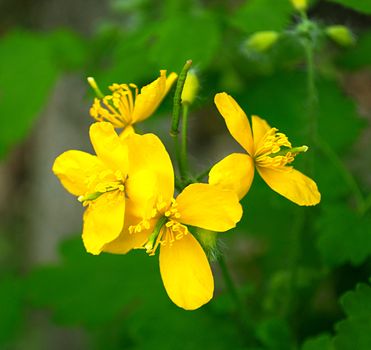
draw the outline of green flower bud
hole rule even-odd
[[[196,228],[195,235],[203,248],[206,254],[209,258],[211,260],[216,260],[219,254],[219,251],[217,245],[217,232],[199,228]]]
[[[307,0],[290,0],[295,9],[300,12],[302,11],[306,11],[307,9],[308,4]]]
[[[182,103],[192,104],[194,101],[197,95],[199,88],[199,82],[197,76],[194,72],[195,71],[189,71],[186,78],[183,89],[181,97]]]
[[[247,39],[246,44],[247,48],[257,52],[263,52],[267,50],[272,47],[279,37],[279,33],[274,31],[261,31],[253,34]]]
[[[340,45],[345,47],[354,45],[355,41],[355,39],[351,31],[346,27],[342,25],[336,25],[328,27],[327,27],[325,31],[328,36],[329,37],[335,42]]]

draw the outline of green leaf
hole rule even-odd
[[[88,56],[88,46],[86,42],[79,36],[75,33],[69,30],[61,29],[51,33],[49,37],[50,45],[52,52],[54,62],[61,68],[65,70],[71,70],[80,68],[86,63]]]
[[[184,64],[186,60],[191,59],[197,67],[207,67],[216,55],[219,48],[220,40],[220,32],[218,24],[215,17],[211,13],[203,12],[196,15],[186,15],[170,17],[162,22],[158,29],[156,39],[149,53],[152,62],[158,63],[159,59],[167,69],[174,71],[179,71]]]
[[[339,62],[341,66],[351,70],[355,70],[359,69],[363,67],[371,66],[371,31],[362,34],[357,41],[356,45],[348,50],[340,57]]]
[[[289,327],[285,321],[281,319],[275,318],[267,319],[263,321],[258,325],[256,330],[258,338],[267,350],[287,350],[291,348],[292,341]]]
[[[153,77],[153,80],[159,76],[159,69],[168,69],[164,65],[159,67],[157,66],[162,60],[152,63],[148,54],[148,46],[154,30],[156,30],[157,26],[147,26],[125,36],[118,32],[110,38],[103,37],[95,42],[95,47],[101,51],[102,41],[105,42],[109,41],[113,47],[105,49],[108,53],[104,60],[104,69],[94,69],[91,75],[95,76],[103,91],[112,83],[134,83],[139,86],[142,81],[149,83],[146,79]],[[108,60],[109,63],[108,68],[106,68]],[[101,55],[103,54],[98,52],[96,53]]]
[[[315,145],[308,144],[311,138],[308,133],[310,120],[308,119],[307,106],[306,74],[285,72],[276,74],[270,77],[258,79],[242,96],[236,96],[237,100],[249,115],[255,114],[268,121],[270,125],[278,128],[289,137],[293,144],[298,145],[306,144],[310,148]],[[336,150],[345,151],[358,135],[361,127],[361,121],[358,116],[355,103],[344,95],[335,82],[322,79],[318,79],[317,84],[319,99],[319,107],[316,116],[319,132],[323,139]]]
[[[335,328],[337,333],[334,338],[333,342],[335,350],[367,350],[371,349],[371,289],[369,285],[363,284],[359,284],[356,289],[345,294],[341,299],[341,303],[348,319],[338,322]]]
[[[167,296],[161,281],[158,265],[158,254],[151,258],[142,250],[130,252],[126,255],[113,255],[105,254],[94,256],[87,254],[82,246],[81,238],[66,241],[62,247],[62,262],[55,266],[37,268],[29,277],[27,290],[31,304],[41,307],[48,307],[58,322],[67,325],[82,325],[88,328],[93,336],[92,342],[102,344],[99,348],[119,349],[128,348],[129,343],[132,349],[186,349],[209,348],[223,350],[231,346],[235,349],[242,349],[235,321],[212,309],[212,303],[196,311],[188,312],[175,306]]]
[[[333,162],[330,161],[328,157],[321,153],[317,152],[314,158],[314,168],[317,169],[315,175],[315,180],[321,193],[321,201],[320,205],[333,204],[334,200],[342,200],[348,196],[351,191],[348,184],[340,174],[338,169]],[[337,182],[337,186],[332,185]]]
[[[239,350],[246,349],[242,344],[241,337],[236,324],[236,320],[225,315],[212,313],[208,307],[190,312],[186,312],[173,306],[167,308],[162,304],[157,310],[149,309],[145,310],[140,314],[133,315],[130,321],[133,336],[136,341],[137,345],[135,349],[146,349],[150,350],[157,349],[169,350],[178,349],[182,350],[205,349],[223,350],[231,348]]]
[[[251,0],[245,2],[241,7],[237,9],[235,13],[231,18],[231,23],[248,34],[258,31],[271,30],[280,31],[284,29],[290,22],[291,15],[293,11],[293,8],[289,0],[277,0],[273,1],[269,0]]]
[[[354,291],[350,291],[341,297],[340,302],[348,318],[339,322],[335,326],[336,333],[334,337],[324,334],[307,340],[303,345],[302,350],[369,350],[371,346],[371,289],[369,285],[363,284],[359,284]]]
[[[352,9],[353,10],[367,14],[371,14],[371,0],[328,0],[328,1],[336,3],[345,6],[343,7],[348,7]]]
[[[348,262],[357,265],[361,264],[367,257],[371,255],[371,237],[370,233],[371,227],[371,217],[359,217],[357,214],[344,204],[333,204],[330,206],[324,207],[318,222],[319,239],[318,240],[318,248],[325,262],[331,266],[336,266]]]
[[[23,321],[23,297],[21,284],[20,280],[12,276],[8,276],[0,280],[0,308],[1,312],[0,321],[0,345],[5,343],[9,341],[16,336],[19,329]]]
[[[57,68],[53,61],[48,40],[43,35],[19,31],[15,31],[9,33],[0,40],[0,107],[2,118],[1,117],[0,140],[0,159],[14,145],[25,137],[25,136],[32,126],[35,119],[39,114],[46,99],[55,81],[57,73]]]
[[[61,265],[52,267],[41,267],[33,272],[29,279],[29,293],[32,303],[41,306],[49,306],[53,308],[56,319],[61,323],[93,325],[101,324],[116,317],[120,313],[125,312],[126,307],[142,308],[152,298],[157,298],[165,293],[163,289],[159,288],[161,282],[155,259],[148,258],[142,251],[130,253],[126,256],[103,254],[99,256],[93,256],[86,253],[83,249],[81,239],[66,242],[62,250],[63,259]]]
[[[303,345],[301,349],[302,350],[333,350],[332,341],[331,336],[327,334],[323,334],[318,336],[307,339]]]

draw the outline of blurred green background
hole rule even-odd
[[[315,63],[318,104],[315,113],[321,142],[314,145],[308,131],[308,117],[306,62],[303,48],[295,30],[299,17],[288,0],[189,0],[105,0],[1,0],[0,8],[0,349],[135,349],[366,350],[371,349],[371,151],[371,0],[345,0],[312,1],[308,14],[321,30],[315,40]],[[139,87],[155,79],[160,69],[178,72],[189,57],[193,60],[202,87],[191,112],[189,137],[191,158],[196,174],[238,148],[213,105],[215,92],[226,91],[235,97],[248,114],[256,113],[287,134],[294,145],[310,145],[311,168],[299,156],[295,166],[315,179],[322,194],[322,202],[315,208],[298,207],[274,193],[258,177],[243,203],[245,214],[236,230],[220,235],[220,246],[242,299],[246,322],[240,322],[239,310],[228,292],[217,264],[213,264],[216,287],[215,297],[209,304],[194,312],[186,312],[172,304],[162,286],[157,259],[137,250],[125,256],[108,255],[92,256],[85,252],[80,238],[82,208],[75,198],[66,193],[50,170],[55,157],[67,149],[90,150],[88,128],[92,121],[88,113],[93,96],[86,82],[86,76],[94,76],[103,88],[114,82],[135,82]],[[171,149],[169,134],[172,91],[155,115],[139,126],[141,132],[156,132]],[[250,34],[267,29],[281,33],[280,40],[264,52],[257,52],[246,46]],[[324,28],[337,24],[345,25],[355,34],[355,44],[344,47],[325,35]]]

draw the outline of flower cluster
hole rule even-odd
[[[246,115],[233,98],[224,92],[215,95],[215,104],[223,117],[232,136],[242,147],[246,153],[234,153],[221,160],[210,170],[208,183],[192,183],[175,192],[175,179],[173,166],[168,153],[161,141],[155,134],[136,134],[132,125],[151,116],[176,80],[175,72],[166,77],[166,71],[161,71],[160,77],[139,91],[135,84],[113,84],[110,88],[112,94],[105,96],[99,93],[90,110],[90,114],[97,121],[90,126],[90,139],[96,155],[74,150],[63,153],[54,162],[53,171],[64,187],[78,199],[86,209],[84,213],[82,238],[87,251],[92,254],[108,253],[125,254],[134,249],[143,249],[150,255],[155,255],[158,250],[162,281],[170,298],[177,306],[190,310],[197,309],[212,298],[214,289],[213,277],[208,259],[200,242],[192,233],[193,227],[218,232],[224,232],[234,228],[243,215],[239,200],[247,194],[253,181],[255,167],[268,186],[286,198],[300,205],[316,205],[320,200],[320,195],[314,182],[291,166],[296,155],[307,150],[307,146],[293,147],[287,137],[258,117],[252,116],[252,129]],[[184,97],[190,104],[198,87],[189,81],[185,85]],[[98,89],[94,80],[90,80],[92,87]],[[115,128],[123,129],[119,135]]]

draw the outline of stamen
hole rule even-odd
[[[161,207],[162,215],[158,221],[153,232],[150,236],[147,241],[144,245],[144,247],[149,255],[154,255],[156,250],[159,245],[172,245],[175,240],[178,240],[188,233],[187,227],[177,221],[181,216],[177,209],[177,204],[173,198],[171,205],[167,210],[163,211],[166,206],[160,197],[160,199],[155,207],[151,212],[155,212],[154,216],[158,215],[159,212],[155,210]],[[129,227],[129,232],[135,232],[135,228]]]
[[[92,176],[87,179],[86,183],[89,188],[93,189],[93,192],[82,195],[76,199],[84,205],[82,206],[87,206],[90,202],[95,200],[99,198],[103,194],[109,192],[113,192],[117,190],[123,192],[125,191],[125,187],[124,183],[121,179],[123,178],[121,171],[116,171],[114,174],[112,170],[105,170],[96,175]],[[119,181],[109,181],[109,179],[115,179],[112,175],[116,175]]]
[[[286,135],[282,133],[278,132],[278,129],[274,128],[269,129],[263,138],[261,146],[255,151],[255,161],[259,166],[264,167],[268,167],[281,168],[286,166],[294,161],[296,155],[302,152],[306,152],[309,148],[306,146],[296,147],[292,148],[292,146]]]
[[[100,99],[95,99],[90,111],[91,116],[98,121],[103,121],[105,120],[111,122],[116,127],[124,127],[130,124],[131,122],[135,104],[135,100],[138,94],[138,87],[134,84],[118,84],[114,83],[109,88],[113,94],[104,96],[96,94]],[[94,89],[96,85],[95,81],[90,79],[89,82]]]

